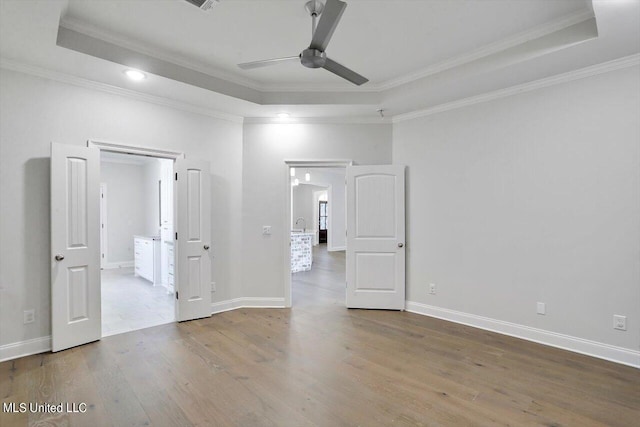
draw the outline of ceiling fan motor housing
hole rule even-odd
[[[321,68],[325,65],[326,59],[326,54],[316,49],[308,48],[303,51],[300,55],[301,62],[305,67],[310,68]]]

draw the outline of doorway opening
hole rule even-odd
[[[303,162],[287,161],[288,206],[286,224],[286,234],[285,297],[288,301],[288,306],[345,305],[346,259],[346,167],[351,161],[325,162]]]
[[[100,151],[100,180],[101,296],[102,337],[108,336],[173,322],[176,320],[174,268],[173,181],[173,160],[133,154]]]

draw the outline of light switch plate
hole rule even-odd
[[[262,233],[264,235],[271,235],[271,226],[263,226]]]

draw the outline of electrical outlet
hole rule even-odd
[[[435,295],[436,293],[436,284],[432,283],[430,283],[429,286],[429,294]]]
[[[626,316],[618,315],[614,315],[613,318],[613,328],[619,330],[625,331],[627,330],[626,321]]]
[[[31,309],[27,310],[24,310],[23,315],[23,323],[26,324],[33,323],[35,320],[35,309]]]
[[[263,226],[262,230],[262,234],[265,235],[271,235],[271,226]]]
[[[546,314],[546,304],[543,302],[537,302],[537,314],[544,315]]]
[[[211,292],[216,292],[217,288],[216,287],[216,282],[211,282]]]

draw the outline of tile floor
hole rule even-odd
[[[134,277],[133,267],[125,268],[101,270],[102,284],[102,333],[103,337],[173,322],[175,318],[174,303],[175,294],[168,295],[165,287],[159,286],[153,287],[152,283],[140,277]]]

